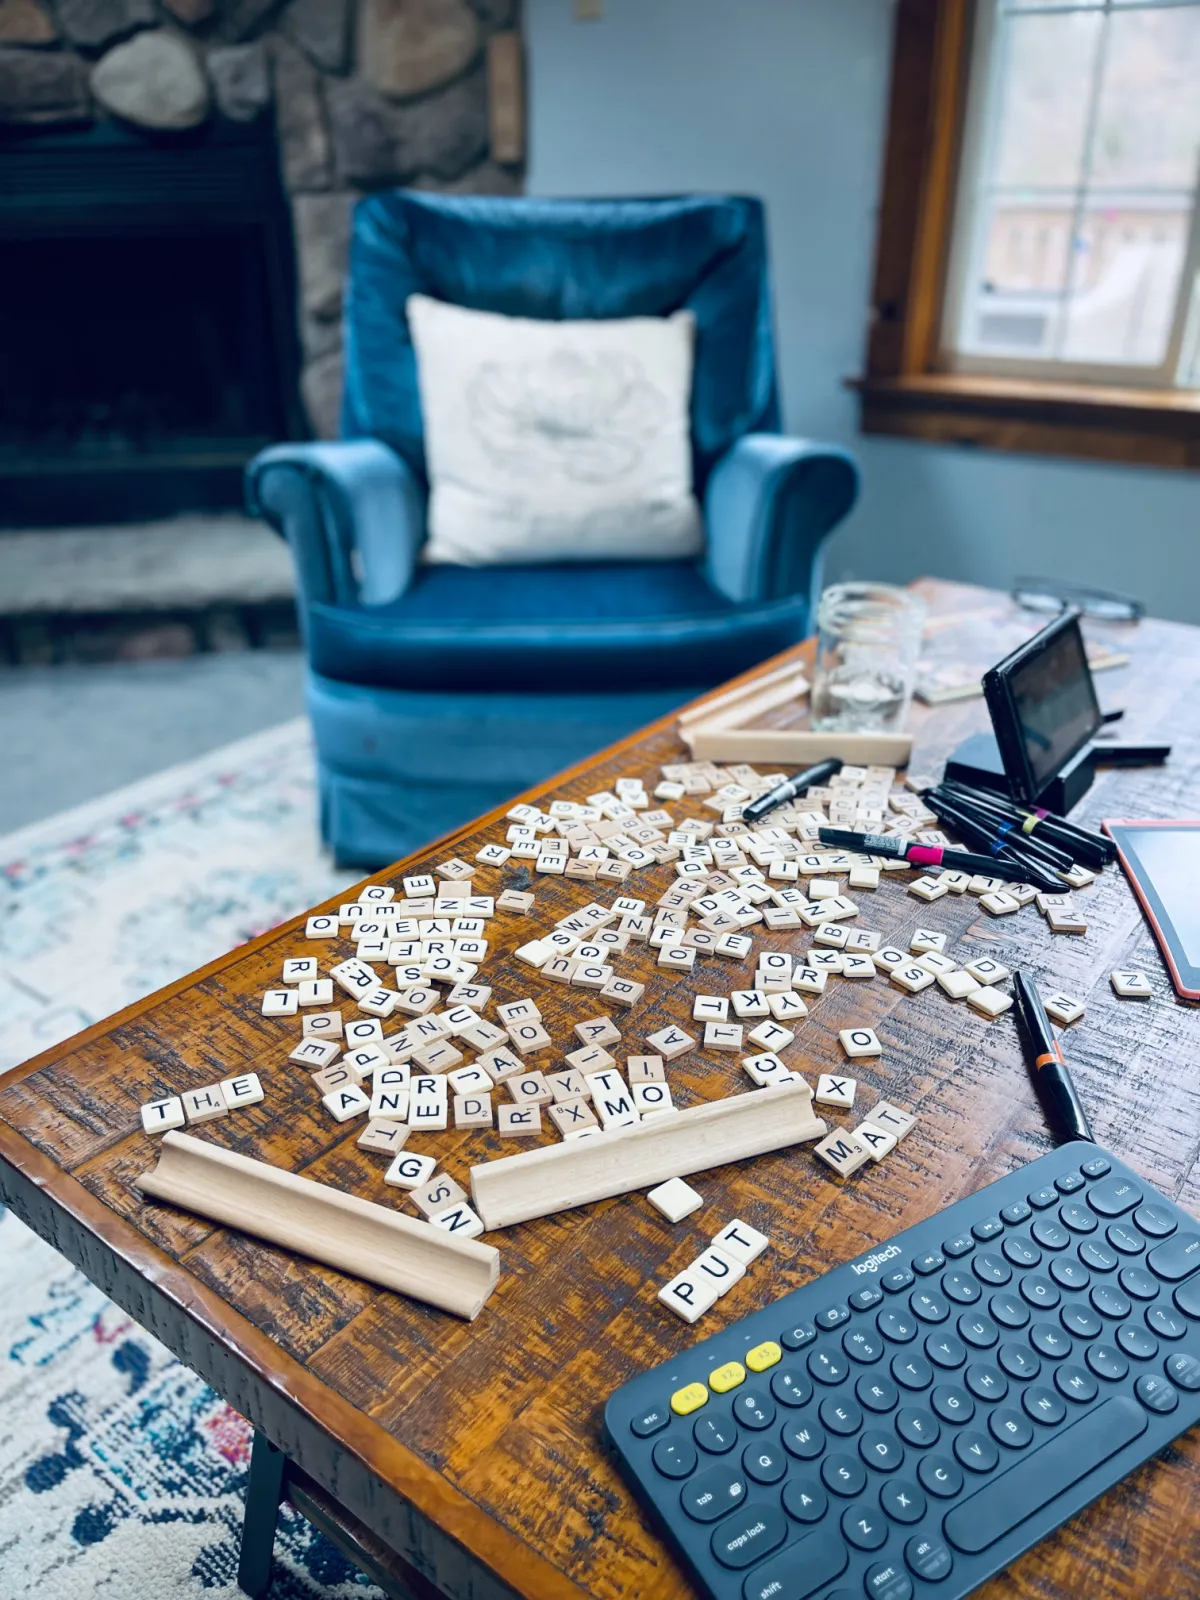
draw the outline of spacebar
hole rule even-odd
[[[980,1553],[1146,1431],[1147,1419],[1141,1407],[1129,1397],[1113,1397],[1036,1449],[1021,1456],[1010,1468],[954,1507],[943,1520],[943,1532],[955,1547],[966,1553]]]

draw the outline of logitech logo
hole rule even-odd
[[[898,1245],[893,1244],[882,1250],[871,1253],[860,1262],[851,1263],[852,1270],[858,1275],[878,1271],[881,1265],[901,1254]]]

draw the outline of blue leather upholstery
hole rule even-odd
[[[309,701],[320,765],[323,834],[342,861],[371,866],[390,860],[803,636],[820,579],[822,542],[855,502],[858,470],[843,449],[779,435],[762,207],[754,200],[726,197],[604,201],[497,200],[397,192],[362,200],[356,210],[347,301],[344,442],[274,447],[257,457],[246,474],[249,504],[288,537],[297,565],[300,614],[310,662]],[[703,500],[707,543],[703,562],[470,568],[421,565],[427,491],[415,361],[404,312],[405,297],[416,290],[471,307],[544,318],[661,315],[689,306],[698,318],[692,420],[695,481]]]

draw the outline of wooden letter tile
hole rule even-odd
[[[400,1152],[384,1175],[384,1182],[392,1186],[409,1190],[417,1189],[430,1178],[436,1169],[436,1157]]]
[[[846,1131],[834,1130],[814,1146],[814,1154],[843,1179],[856,1171],[871,1158],[871,1150],[856,1131]]]
[[[187,1092],[181,1097],[188,1125],[198,1125],[226,1115],[229,1109],[218,1083],[201,1089]]]
[[[256,1073],[244,1073],[220,1082],[220,1089],[228,1109],[234,1110],[262,1102],[265,1096],[258,1077]]]
[[[876,1057],[882,1055],[882,1046],[875,1032],[868,1028],[851,1028],[839,1031],[839,1038],[845,1054],[851,1058]]]
[[[856,1080],[836,1074],[820,1074],[813,1097],[815,1103],[846,1110],[851,1109],[853,1105],[857,1086]]]
[[[599,1122],[586,1099],[576,1097],[551,1104],[548,1109],[549,1117],[561,1135],[565,1137],[570,1133],[581,1131],[587,1128],[599,1128]]]
[[[650,1190],[646,1197],[650,1204],[672,1223],[677,1223],[701,1208],[704,1203],[703,1198],[681,1178],[672,1178]]]
[[[149,1134],[162,1133],[170,1130],[185,1127],[186,1118],[182,1098],[173,1096],[142,1104],[140,1110],[141,1120],[144,1131]]]
[[[500,1104],[497,1109],[497,1132],[501,1138],[527,1138],[540,1134],[542,1125],[539,1107],[514,1104]]]
[[[403,1122],[387,1119],[373,1119],[369,1120],[367,1126],[356,1142],[358,1148],[370,1151],[394,1155],[403,1149],[410,1130]]]

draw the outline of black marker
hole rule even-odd
[[[819,785],[839,771],[844,763],[840,758],[829,758],[787,780],[770,791],[745,805],[742,814],[744,820],[754,822],[759,820],[773,809],[797,797],[800,792],[814,785]]]
[[[1058,1041],[1054,1036],[1036,985],[1019,971],[1014,974],[1014,999],[1019,1028],[1027,1044],[1027,1064],[1054,1136],[1059,1144],[1075,1140],[1094,1142],[1094,1137]]]

